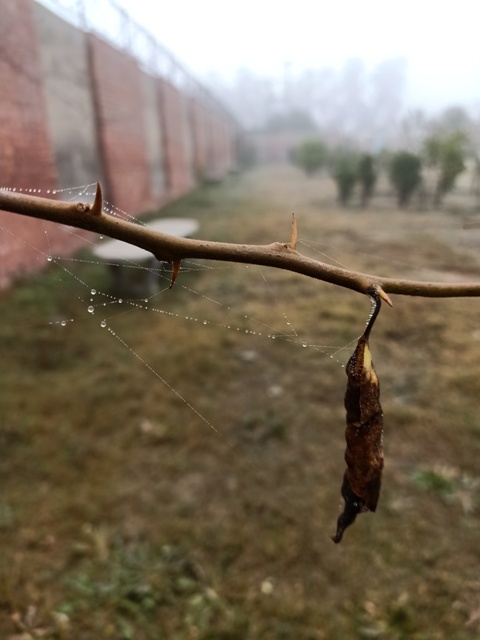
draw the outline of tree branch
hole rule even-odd
[[[288,270],[365,294],[374,287],[389,304],[388,293],[403,295],[430,297],[451,297],[480,296],[480,283],[434,283],[383,277],[336,267],[304,256],[296,250],[296,224],[292,222],[291,242],[276,242],[266,245],[252,245],[216,242],[175,237],[152,230],[144,226],[122,220],[102,211],[102,192],[99,184],[93,205],[81,203],[68,203],[0,189],[0,210],[59,223],[90,231],[132,244],[152,253],[157,259],[177,263],[183,259],[196,258],[269,266]]]

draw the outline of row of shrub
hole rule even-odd
[[[367,206],[374,192],[380,170],[385,169],[396,196],[399,207],[404,207],[409,204],[415,192],[422,184],[424,169],[432,169],[435,176],[433,194],[434,205],[439,206],[444,196],[454,188],[457,177],[465,170],[469,149],[467,136],[461,131],[457,130],[442,134],[433,135],[425,140],[421,154],[417,154],[402,150],[394,152],[383,152],[377,156],[347,148],[330,149],[319,139],[307,139],[296,148],[292,155],[292,161],[308,175],[311,176],[322,170],[328,170],[337,185],[338,199],[341,204],[346,205],[351,199],[357,184],[360,188],[361,206]],[[477,171],[480,171],[480,161],[475,157]]]

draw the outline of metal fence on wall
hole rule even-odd
[[[234,117],[209,89],[199,82],[187,68],[150,32],[131,18],[128,12],[114,0],[35,0],[77,27],[85,31],[94,33],[135,58],[143,69],[154,76],[165,78],[185,94],[195,98],[221,113],[234,124],[236,124]]]

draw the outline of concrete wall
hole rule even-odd
[[[73,185],[86,184],[102,180],[102,175],[97,137],[94,107],[88,57],[87,39],[85,34],[56,16],[35,1],[33,5],[33,12],[39,44],[41,70],[44,86],[50,136],[53,145],[58,173],[59,188],[65,188]]]

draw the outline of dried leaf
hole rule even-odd
[[[364,333],[360,338],[346,368],[347,378],[347,387],[345,397],[346,418],[347,424],[345,435],[346,441],[345,461],[347,465],[341,489],[341,493],[344,500],[344,509],[338,518],[336,535],[331,538],[336,543],[340,542],[345,528],[354,522],[358,513],[376,510],[380,491],[383,466],[383,416],[379,398],[380,394],[379,382],[374,369],[368,342],[371,329],[378,315],[381,305],[380,295],[376,289],[372,289],[369,293],[374,305],[374,309]]]

